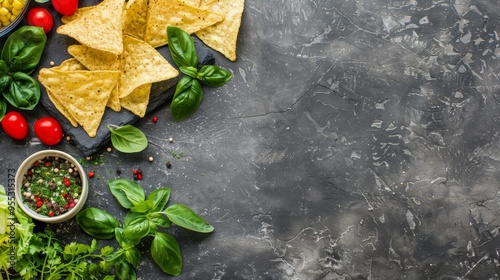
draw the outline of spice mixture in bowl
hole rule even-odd
[[[82,208],[86,200],[88,193],[88,182],[83,170],[78,161],[68,154],[57,150],[46,150],[34,154],[26,159],[21,165],[16,174],[16,200],[23,211],[33,218],[48,223],[55,223],[67,220],[75,216]]]

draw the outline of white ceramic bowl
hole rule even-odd
[[[59,223],[71,219],[81,210],[85,203],[88,196],[88,180],[85,171],[76,159],[70,155],[64,152],[56,150],[43,150],[32,155],[25,159],[16,172],[15,181],[15,195],[18,206],[28,215],[34,219],[47,223]],[[22,192],[23,180],[24,176],[36,161],[45,159],[47,157],[56,157],[65,159],[74,165],[80,176],[82,184],[82,191],[78,197],[78,201],[74,207],[59,215],[50,217],[45,215],[39,214],[24,203],[24,197]]]

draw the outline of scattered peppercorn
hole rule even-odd
[[[151,156],[147,159],[151,162],[155,161],[153,160],[155,159]]]
[[[157,116],[153,116],[152,121],[154,122],[152,123],[157,123],[158,119]]]
[[[95,172],[91,171],[92,172],[88,172],[88,174],[87,174],[89,178],[93,178],[95,176]]]
[[[171,168],[172,165],[170,161],[167,161],[166,163],[166,167],[169,168]]]
[[[173,138],[170,137],[168,140],[171,144],[173,142]]]

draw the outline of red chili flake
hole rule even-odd
[[[88,172],[88,174],[87,174],[89,178],[93,178],[95,176],[95,172],[91,171],[92,172]]]
[[[64,181],[64,185],[67,187],[68,187],[72,184],[71,183],[68,179],[67,181]]]
[[[153,116],[152,121],[154,122],[152,123],[157,123],[158,119],[157,116]]]
[[[36,205],[37,207],[41,207],[43,205],[42,201],[37,201]]]
[[[48,214],[49,217],[52,217],[54,214],[51,210]]]

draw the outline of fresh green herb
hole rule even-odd
[[[38,81],[29,75],[34,71],[39,62],[46,44],[47,38],[42,28],[33,26],[23,26],[10,35],[7,39],[2,49],[0,57],[0,92],[2,92],[3,98],[9,102],[14,107],[25,110],[31,110],[38,104],[40,97],[40,87]],[[0,119],[4,117],[5,111],[0,107]],[[2,101],[2,104],[6,102]]]
[[[170,107],[172,116],[175,121],[181,121],[192,115],[199,107],[203,98],[203,94],[202,85],[213,87],[222,86],[232,78],[232,74],[226,70],[214,65],[205,65],[198,69],[198,59],[192,37],[180,28],[173,26],[167,26],[168,45],[170,53],[174,62],[185,76],[178,82]]]
[[[143,132],[137,128],[131,125],[118,126],[110,124],[107,126],[111,133],[111,142],[114,148],[124,153],[134,153],[139,152],[143,150],[148,146],[148,142],[147,138]]]
[[[182,258],[179,246],[174,237],[163,231],[171,227],[172,223],[176,225],[196,232],[205,233],[213,232],[214,228],[187,206],[176,204],[166,207],[170,197],[170,188],[159,188],[149,194],[146,199],[143,188],[134,181],[126,179],[115,179],[107,182],[112,193],[121,205],[129,211],[124,218],[123,227],[119,227],[116,220],[110,219],[111,215],[101,210],[94,208],[89,208],[77,214],[77,221],[81,228],[95,238],[102,236],[113,238],[113,235],[121,248],[114,253],[112,260],[108,260],[108,264],[114,264],[114,268],[119,279],[136,279],[135,269],[140,263],[141,256],[136,246],[141,243],[144,237],[149,236],[153,237],[151,244],[151,255],[156,264],[166,273],[176,276],[182,272]]]
[[[116,254],[113,248],[108,246],[103,247],[99,250],[95,238],[90,245],[73,242],[64,246],[56,237],[54,233],[48,228],[43,232],[34,232],[35,223],[14,203],[12,196],[7,196],[4,186],[0,185],[0,268],[1,272],[0,279],[89,279],[94,280],[101,279],[108,280],[113,279],[111,268],[115,263],[112,257]]]

